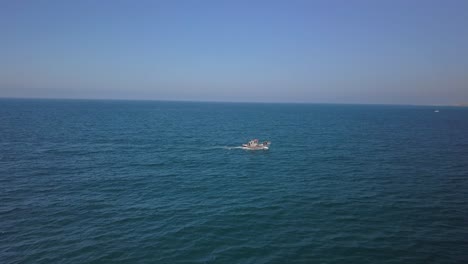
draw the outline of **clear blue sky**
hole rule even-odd
[[[241,1],[176,1],[61,1],[1,1],[0,8],[0,97],[90,98],[178,100],[355,103],[439,104],[451,104],[468,101],[468,1],[353,1]]]

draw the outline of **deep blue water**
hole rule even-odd
[[[468,263],[468,108],[439,107],[436,114],[433,107],[288,104],[203,103],[57,100],[25,100],[1,99],[0,104],[0,263],[360,263]],[[252,138],[272,141],[269,151],[249,151],[228,148],[240,145]]]

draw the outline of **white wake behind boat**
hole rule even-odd
[[[266,141],[262,143],[259,143],[258,139],[252,139],[254,140],[250,140],[247,144],[243,144],[242,147],[242,149],[251,150],[268,150],[271,143],[271,142]]]

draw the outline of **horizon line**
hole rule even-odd
[[[399,106],[413,106],[456,107],[468,107],[468,104],[461,103],[453,104],[435,104],[395,103],[370,103],[348,102],[350,103],[342,102],[324,102],[302,101],[241,101],[233,100],[235,101],[217,100],[195,100],[173,99],[144,99],[106,98],[81,98],[59,97],[8,97],[0,96],[0,100],[8,99],[19,100],[59,100],[82,101],[135,101],[158,102],[165,102],[208,103],[229,103],[260,104],[315,104],[338,105],[376,105]]]

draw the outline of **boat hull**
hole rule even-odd
[[[247,144],[242,144],[242,146],[241,148],[245,150],[268,150],[269,148],[270,142],[267,141],[263,143],[258,144],[258,140],[254,139],[256,140],[252,140]]]
[[[267,146],[258,146],[254,147],[242,146],[242,149],[247,150],[267,150],[270,148]]]

